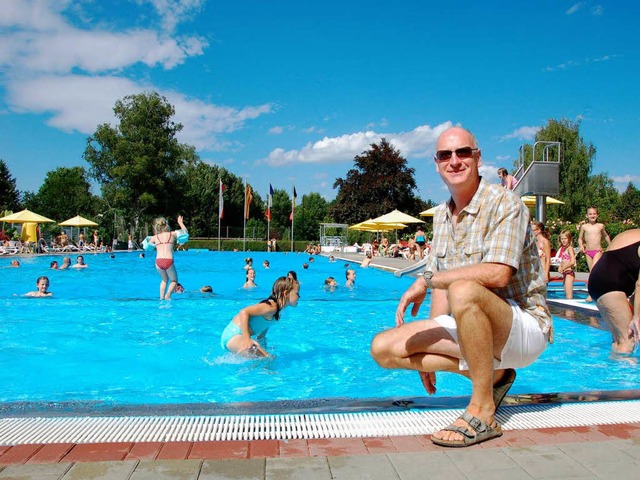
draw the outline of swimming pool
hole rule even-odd
[[[357,399],[425,396],[416,372],[381,370],[369,356],[369,344],[374,334],[393,325],[397,300],[412,280],[374,269],[357,269],[356,289],[339,288],[333,293],[323,289],[324,278],[331,275],[344,285],[345,262],[317,256],[306,271],[301,266],[310,259],[302,254],[266,253],[188,252],[176,254],[177,268],[187,293],[174,296],[174,301],[157,301],[159,279],[153,266],[154,255],[141,259],[137,253],[117,253],[113,260],[107,255],[84,255],[89,268],[84,270],[53,271],[48,269],[52,257],[21,258],[22,268],[3,268],[0,298],[4,318],[0,325],[0,402],[93,402],[97,405],[128,405],[251,402],[337,398]],[[609,351],[610,336],[607,332],[556,317],[556,341],[533,366],[520,371],[511,393],[542,393],[632,389],[640,388],[637,357],[613,358]],[[274,279],[296,269],[301,283],[301,299],[297,308],[286,308],[279,323],[269,331],[269,348],[276,357],[272,360],[242,360],[220,350],[219,335],[239,308],[267,297]],[[438,376],[438,396],[469,395],[469,382],[458,375]],[[36,277],[48,274],[55,297],[42,299],[19,296],[35,288]],[[259,288],[249,291],[239,288],[244,281],[243,258],[253,256]],[[198,293],[199,286],[212,284],[215,295]],[[266,271],[260,264],[268,257],[272,267]],[[3,257],[0,264],[9,264],[9,258]]]

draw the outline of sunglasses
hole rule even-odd
[[[468,159],[472,157],[474,152],[479,150],[479,148],[466,147],[462,147],[455,150],[440,150],[435,153],[435,160],[439,162],[448,161],[451,159],[454,153],[460,159]]]

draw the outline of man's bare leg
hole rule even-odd
[[[452,283],[449,288],[449,301],[458,330],[458,339],[461,350],[469,366],[469,374],[472,384],[472,397],[465,411],[489,425],[494,425],[495,406],[493,400],[494,371],[493,366],[493,358],[499,358],[510,333],[513,313],[509,304],[488,289],[475,282],[465,280]],[[456,432],[442,430],[434,434],[435,438],[449,441],[462,440],[462,435]],[[455,426],[469,427],[464,420],[459,419],[454,422]]]
[[[381,367],[391,369],[406,369],[426,372],[445,371],[458,371],[458,360],[461,355],[459,347],[445,329],[432,320],[422,320],[406,323],[400,327],[389,329],[375,336],[371,345],[371,354],[374,359]]]

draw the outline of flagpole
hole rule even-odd
[[[267,199],[267,211],[269,212],[269,216],[267,218],[268,222],[267,235],[267,251],[272,251],[271,247],[270,238],[270,215],[271,217],[270,210],[270,193],[268,190]]]
[[[243,251],[246,251],[246,222],[247,200],[247,181],[245,177],[244,192],[244,199],[243,220]]]
[[[220,252],[221,248],[221,216],[222,210],[221,206],[222,196],[222,182],[220,177],[219,182],[219,205],[218,226],[218,252]]]
[[[296,199],[295,194],[295,182],[293,185],[293,193],[292,191],[293,198],[292,203],[291,224],[291,252],[295,251],[294,250],[294,223],[295,203]]]

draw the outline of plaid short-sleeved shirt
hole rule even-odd
[[[514,302],[537,319],[544,333],[548,332],[552,326],[551,316],[546,304],[546,290],[545,273],[540,261],[534,235],[530,227],[528,210],[519,198],[510,191],[497,185],[491,185],[481,179],[479,187],[469,204],[459,213],[455,230],[453,228],[451,211],[449,206],[453,199],[437,208],[434,217],[434,229],[432,246],[426,266],[426,270],[443,271],[481,263],[501,263],[515,268],[516,272],[505,287],[492,289],[497,295]]]

